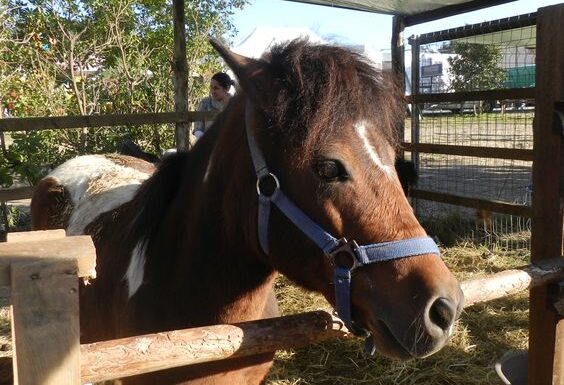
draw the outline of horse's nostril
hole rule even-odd
[[[443,331],[448,331],[455,319],[456,315],[456,311],[455,307],[452,302],[445,298],[438,298],[432,305],[429,311],[429,316],[430,320],[433,324],[437,326]]]

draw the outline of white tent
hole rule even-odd
[[[263,53],[276,44],[292,40],[301,37],[309,39],[310,42],[319,43],[326,43],[326,41],[314,32],[307,28],[291,27],[284,28],[282,27],[257,26],[251,33],[238,44],[233,47],[234,52],[248,57],[257,58],[261,57]]]

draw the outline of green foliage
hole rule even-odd
[[[450,74],[450,86],[452,90],[457,92],[489,89],[502,87],[505,77],[505,72],[500,66],[502,55],[499,47],[493,45],[459,42],[453,42],[449,49],[457,55],[447,59],[450,65],[449,76]]]
[[[162,112],[174,110],[171,62],[173,49],[172,1],[150,0],[0,0],[0,117],[56,116],[81,114]],[[173,146],[173,126],[99,128],[13,133],[3,138],[0,159],[0,185],[10,185],[13,178],[34,184],[51,167],[77,154],[111,152],[116,151],[123,137],[127,136],[135,140],[146,150],[158,153]],[[248,0],[208,0],[186,2],[186,28],[190,107],[194,107],[207,92],[207,79],[220,68],[220,62],[207,40],[209,36],[231,38],[235,31],[230,19],[235,9],[242,8]]]

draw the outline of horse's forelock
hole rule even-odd
[[[288,141],[287,145],[292,146],[301,143],[301,153],[305,159],[328,138],[337,134],[346,125],[359,120],[371,121],[381,137],[395,147],[397,143],[397,134],[396,127],[402,116],[401,97],[391,75],[383,73],[375,68],[360,54],[344,48],[330,45],[313,45],[304,40],[295,40],[287,44],[275,46],[265,58],[270,64],[278,88],[276,100],[268,112],[283,135]]]

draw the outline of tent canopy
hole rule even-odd
[[[406,25],[412,25],[458,14],[514,1],[516,0],[287,0],[290,1],[329,6],[354,10],[386,14],[404,16]]]

